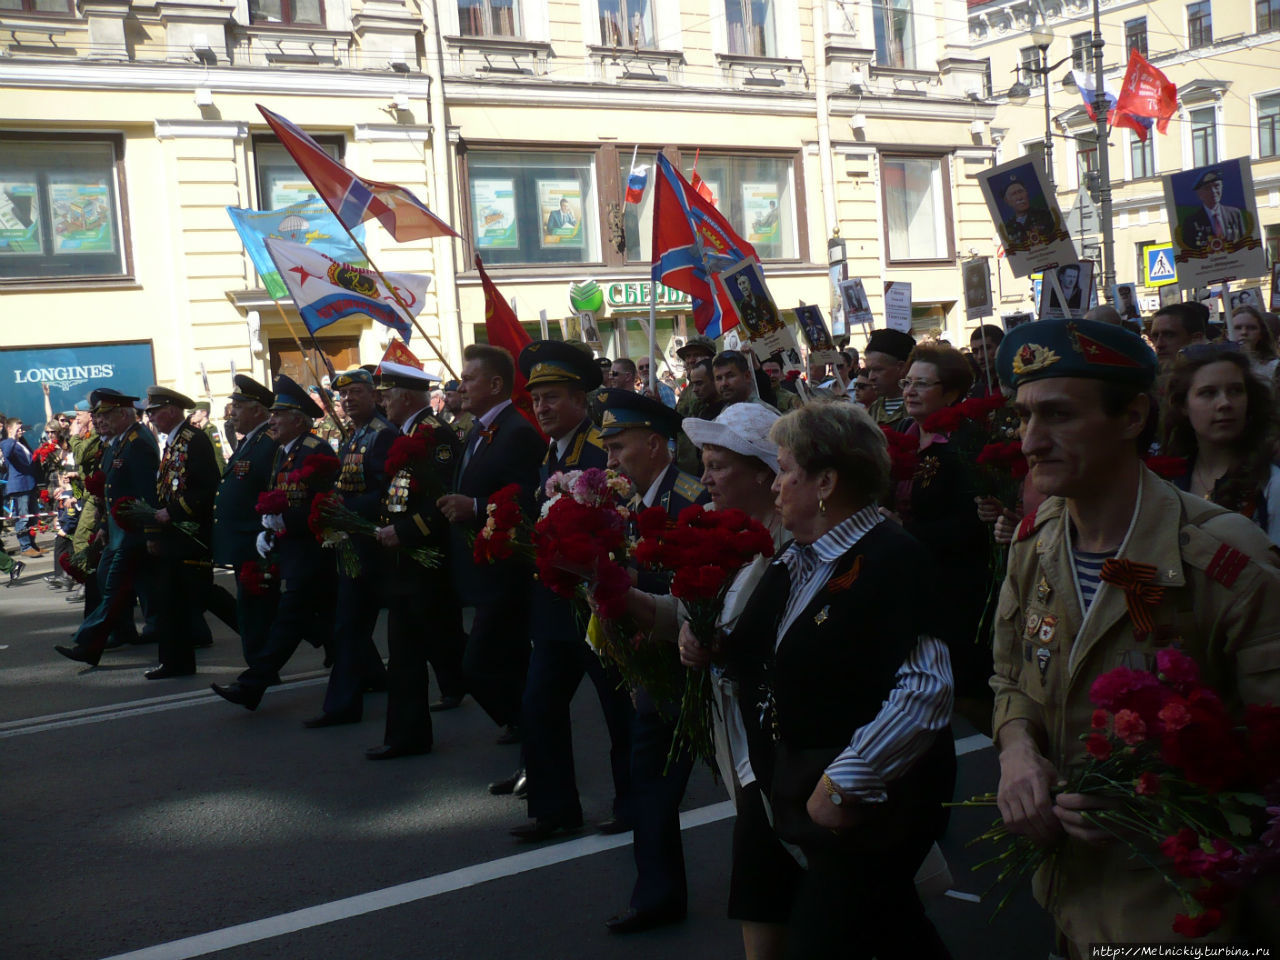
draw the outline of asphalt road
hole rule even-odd
[[[368,695],[363,724],[311,731],[300,722],[319,711],[324,684],[320,652],[304,646],[255,714],[224,702],[207,689],[210,682],[232,680],[242,667],[238,640],[211,617],[216,645],[199,653],[199,674],[190,678],[148,682],[141,674],[154,662],[154,645],[110,650],[97,670],[67,661],[51,649],[71,635],[82,613],[41,581],[53,565],[48,557],[31,561],[18,585],[0,589],[0,888],[0,958],[18,960],[160,960],[215,955],[221,960],[399,960],[742,957],[738,926],[725,918],[732,816],[725,794],[704,768],[695,772],[683,808],[690,889],[689,920],[683,925],[625,938],[608,936],[602,921],[625,907],[633,878],[629,835],[607,838],[588,830],[573,839],[530,847],[514,843],[506,830],[525,821],[522,802],[488,795],[485,784],[509,774],[519,761],[517,748],[494,745],[497,730],[472,701],[437,718],[435,752],[427,756],[370,764],[362,752],[381,740],[386,695]],[[990,903],[975,902],[990,879],[968,869],[983,853],[964,846],[992,818],[989,810],[956,810],[944,847],[954,875],[953,889],[927,906],[957,960],[1038,960],[1050,954],[1049,924],[1025,891],[990,923]],[[611,799],[606,736],[591,686],[584,683],[574,704],[577,773],[588,822],[607,818]],[[995,783],[994,753],[959,720],[954,734],[962,750],[958,797],[989,791]]]

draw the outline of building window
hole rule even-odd
[[[794,164],[791,158],[727,156],[709,156],[703,153],[698,160],[698,174],[711,190],[717,207],[737,233],[753,245],[762,260],[797,258]],[[682,171],[687,179],[691,179],[693,157],[686,154],[682,156]]]
[[[1129,20],[1125,22],[1125,39],[1126,51],[1137,50],[1142,56],[1146,57],[1148,52],[1147,41],[1147,32],[1146,17]]]
[[[0,134],[0,279],[68,278],[118,276],[127,273],[125,233],[120,193],[122,188],[121,142],[117,140],[43,137],[35,140]]]
[[[1280,30],[1280,0],[1256,0],[1256,29],[1258,33]]]
[[[298,167],[289,153],[273,136],[254,137],[254,154],[256,170],[257,202],[261,210],[274,210],[306,200],[319,199],[314,187]],[[321,136],[314,138],[334,160],[342,160],[342,138]]]
[[[1280,260],[1280,224],[1265,225],[1265,244],[1268,256],[1268,262],[1273,264]]]
[[[1132,179],[1141,179],[1155,176],[1154,149],[1154,136],[1149,132],[1145,142],[1130,130],[1129,135],[1129,148]]]
[[[322,26],[324,22],[323,0],[249,0],[250,22],[258,24],[276,24],[310,26]]]
[[[521,31],[518,0],[458,0],[459,29],[462,36],[483,37],[520,37]]]
[[[1280,94],[1274,94],[1269,96],[1261,97],[1257,100],[1258,116],[1259,156],[1265,158],[1280,155]]]
[[[466,173],[474,247],[486,262],[496,264],[534,264],[598,262],[601,258],[594,154],[561,152],[476,150],[467,155]]]
[[[1039,72],[1043,65],[1043,58],[1041,50],[1036,46],[1021,48],[1020,54],[1020,80],[1030,88],[1035,88],[1041,86],[1043,81],[1043,74]]]
[[[1092,57],[1092,32],[1084,32],[1072,35],[1072,65],[1075,70],[1085,71],[1090,68]]]
[[[874,24],[876,63],[881,66],[897,68],[915,69],[916,65],[912,18],[912,0],[880,0],[872,5]]]
[[[1206,107],[1190,111],[1192,160],[1194,168],[1216,163],[1218,159],[1216,131],[1216,115],[1214,107]]]
[[[985,99],[991,99],[994,94],[993,76],[991,60],[988,56],[984,62],[982,93]]]
[[[731,54],[759,57],[777,57],[777,37],[774,0],[725,0],[728,49]]]
[[[1098,143],[1096,134],[1083,134],[1076,138],[1076,151],[1078,180],[1080,184],[1084,185],[1088,183],[1091,174],[1098,173]]]
[[[1210,45],[1213,41],[1212,29],[1211,6],[1209,0],[1199,0],[1201,1],[1187,5],[1188,49],[1194,49]]]
[[[888,255],[890,261],[925,261],[951,259],[952,255],[949,236],[950,215],[947,186],[942,158],[897,158],[887,157],[882,159],[882,185]]]
[[[74,10],[71,0],[0,0],[0,10],[20,11],[27,13],[62,15],[72,14]]]
[[[601,44],[605,46],[621,48],[650,48],[654,47],[653,5],[652,0],[598,0]]]

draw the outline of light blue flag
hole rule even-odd
[[[306,246],[315,251],[347,264],[359,267],[367,266],[367,260],[325,203],[319,198],[300,202],[272,211],[259,211],[228,206],[227,211],[270,297],[277,300],[289,296],[288,291],[265,245],[267,238],[281,239]],[[364,227],[359,225],[352,231],[362,245],[364,241]]]

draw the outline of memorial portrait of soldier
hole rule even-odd
[[[758,339],[773,331],[782,329],[783,325],[776,307],[764,286],[763,277],[757,264],[749,263],[738,269],[727,272],[723,277],[723,282],[740,321],[751,339]]]

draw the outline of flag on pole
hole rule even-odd
[[[1168,124],[1177,108],[1177,87],[1161,71],[1151,65],[1136,49],[1132,49],[1116,105],[1117,113],[1126,113],[1138,118],[1153,118],[1158,132],[1162,134],[1166,133]]]
[[[395,297],[373,272],[335,259],[301,244],[268,238],[265,245],[309,332],[314,335],[317,330],[349,315],[363,314],[395,330],[407,341],[411,333],[410,321],[394,306]],[[430,277],[389,272],[385,277],[395,288],[413,316],[421,310]]]
[[[1152,118],[1136,116],[1128,112],[1115,109],[1119,97],[1109,83],[1104,83],[1104,97],[1108,106],[1107,120],[1114,127],[1122,127],[1134,130],[1141,141],[1145,142],[1153,122]],[[1084,101],[1089,117],[1096,122],[1097,117],[1094,107],[1096,91],[1092,75],[1084,71],[1072,70],[1071,75]]]
[[[655,186],[652,244],[653,255],[652,282],[688,293],[692,299],[694,319],[698,332],[714,339],[738,323],[731,300],[715,281],[714,275],[745,259],[760,261],[752,245],[738,235],[711,202],[680,175],[665,157],[659,153]]]
[[[700,177],[695,168],[691,173],[691,177],[690,186],[698,195],[712,205],[716,205],[716,199],[709,185]]]
[[[375,369],[375,375],[384,374],[398,374],[420,377],[424,376],[432,381],[439,381],[439,377],[425,371],[423,363],[400,340],[393,340]]]
[[[519,322],[514,311],[485,271],[478,255],[475,260],[484,291],[486,336],[490,344],[505,348],[515,360],[532,339]],[[532,401],[526,385],[526,378],[516,363],[512,395],[512,401],[531,424],[542,433],[532,410]]]
[[[357,246],[322,200],[312,199],[270,211],[259,211],[228,206],[227,212],[269,296],[276,301],[289,294],[265,246],[266,238],[281,239],[305,245],[338,260],[357,266],[367,266],[367,262]],[[358,225],[350,232],[363,244],[364,227]]]
[[[445,236],[460,236],[403,186],[363,179],[335,160],[308,135],[291,122],[259,104],[258,108],[278,138],[336,217],[349,229],[375,216],[398,242]]]
[[[648,165],[642,165],[632,168],[629,175],[624,203],[629,204],[637,204],[641,202],[648,178]]]

